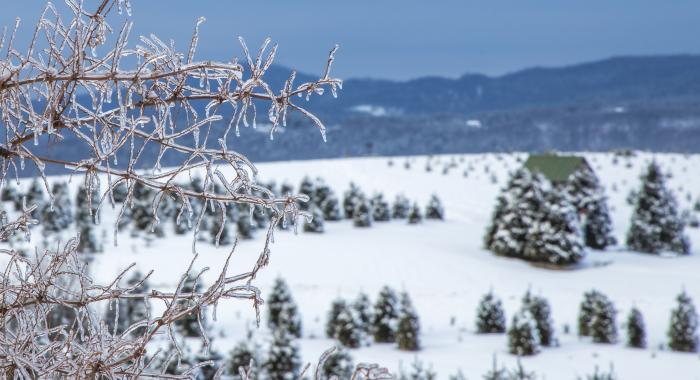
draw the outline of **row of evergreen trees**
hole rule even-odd
[[[556,345],[550,307],[547,300],[528,291],[522,300],[521,309],[513,316],[508,335],[508,346],[511,353],[522,356],[537,354],[542,346]],[[616,319],[617,312],[612,301],[602,293],[596,290],[592,290],[585,293],[581,303],[578,319],[578,336],[589,337],[596,343],[615,343],[619,340]],[[698,316],[691,299],[685,291],[678,295],[676,307],[672,311],[668,333],[668,347],[674,351],[693,352],[698,351]],[[477,310],[476,329],[477,333],[506,333],[506,317],[500,299],[491,291],[482,297]],[[627,335],[626,343],[629,347],[646,348],[646,332],[643,317],[638,308],[631,308],[625,324]]]
[[[538,173],[531,173],[526,167],[515,171],[497,199],[496,207],[484,238],[484,244],[486,248],[500,255],[560,265],[575,264],[583,258],[585,246],[596,249],[603,249],[615,243],[612,233],[612,226],[604,191],[592,170],[582,169],[575,172],[565,183],[554,186]],[[650,253],[673,252],[687,255],[690,251],[689,239],[683,233],[684,223],[678,212],[675,198],[665,185],[665,178],[656,162],[651,162],[642,178],[640,191],[635,193],[633,214],[626,240],[627,246],[633,250]]]
[[[419,319],[408,293],[403,292],[397,297],[397,293],[386,285],[380,292],[373,309],[367,294],[360,293],[356,300],[351,304],[340,298],[333,301],[331,308],[328,314],[325,332],[327,337],[335,339],[342,345],[352,349],[368,344],[372,340],[379,343],[396,343],[400,350],[415,351],[420,350],[420,326]]]
[[[439,198],[434,194],[424,210],[402,195],[398,195],[391,206],[380,192],[370,198],[366,197],[359,187],[351,183],[349,190],[345,192],[341,203],[332,190],[322,179],[312,180],[305,176],[299,187],[299,193],[309,196],[309,200],[299,206],[312,214],[313,219],[303,224],[303,229],[308,232],[324,232],[324,221],[336,221],[344,218],[351,219],[356,227],[370,227],[373,223],[399,219],[407,220],[411,225],[426,219],[444,220],[444,209]],[[82,186],[75,197],[75,209],[66,182],[55,182],[52,188],[54,203],[49,203],[42,183],[35,178],[25,194],[20,194],[12,182],[7,182],[1,195],[2,200],[12,202],[16,210],[21,210],[24,197],[28,204],[40,205],[34,216],[41,221],[45,236],[65,230],[74,224],[81,237],[80,252],[97,252],[101,250],[96,232],[95,223],[99,218],[98,206],[101,194],[95,190],[90,198]],[[196,221],[188,218],[182,204],[166,196],[162,198],[158,211],[161,224],[153,224],[153,200],[156,195],[155,191],[137,183],[134,187],[132,203],[122,212],[119,228],[123,229],[130,226],[133,235],[143,234],[148,238],[165,236],[165,222],[170,221],[176,234],[185,234],[192,230]],[[262,206],[234,205],[227,208],[223,228],[220,211],[194,198],[191,202],[195,217],[204,207],[208,207],[200,223],[198,239],[216,244],[231,244],[235,236],[244,239],[253,238],[256,230],[267,227],[272,214]],[[285,183],[279,187],[272,182],[263,186],[277,196],[291,194],[294,188]],[[114,188],[113,197],[120,207],[127,197],[127,185],[121,185]],[[195,176],[187,187],[199,192],[204,191],[204,184],[201,178]],[[224,190],[217,184],[212,184],[205,190],[222,194]],[[288,229],[290,222],[285,220],[278,226],[282,229]]]
[[[495,209],[484,239],[485,247],[497,254],[559,265],[575,264],[583,258],[585,245],[601,250],[614,242],[611,232],[611,222],[604,193],[594,173],[589,170],[580,170],[571,176],[566,184],[554,186],[538,172],[534,174],[524,167],[514,172],[497,200]],[[580,218],[584,213],[586,218]]]

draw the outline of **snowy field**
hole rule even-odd
[[[355,228],[350,221],[326,222],[324,234],[277,232],[270,265],[257,278],[257,284],[266,292],[277,275],[286,279],[303,317],[303,337],[300,342],[304,360],[314,363],[322,351],[334,344],[323,336],[326,316],[332,300],[338,296],[353,300],[361,289],[374,299],[383,285],[410,292],[422,325],[422,351],[404,353],[391,344],[377,344],[350,351],[355,361],[379,362],[396,372],[400,362],[407,369],[416,356],[436,371],[439,379],[446,379],[461,369],[468,379],[479,379],[490,368],[494,353],[502,364],[512,368],[517,358],[507,353],[507,335],[476,335],[473,329],[478,299],[491,288],[504,302],[508,323],[528,287],[550,300],[559,347],[544,348],[539,355],[521,359],[525,369],[537,372],[540,379],[577,379],[593,372],[596,365],[606,370],[612,362],[619,379],[700,379],[700,355],[669,352],[660,346],[665,345],[670,313],[677,295],[684,287],[700,306],[700,230],[685,229],[692,241],[692,254],[684,257],[661,257],[626,251],[621,245],[602,252],[589,252],[582,269],[561,271],[542,269],[518,260],[497,257],[482,248],[482,239],[497,194],[507,179],[507,173],[521,165],[524,154],[505,155],[483,154],[433,156],[430,173],[425,169],[428,157],[394,158],[365,158],[259,164],[261,181],[289,182],[296,187],[304,176],[322,177],[340,198],[352,180],[368,195],[380,190],[390,202],[398,192],[424,206],[433,192],[439,195],[445,207],[446,220],[409,225],[404,221],[377,223],[370,229]],[[689,209],[700,196],[700,156],[638,154],[630,159],[606,154],[585,154],[606,188],[617,240],[623,242],[632,210],[624,198],[639,185],[639,175],[653,156],[665,171],[672,174],[667,183],[677,196],[680,210]],[[120,234],[118,247],[111,245],[113,212],[107,207],[102,214],[106,251],[97,256],[90,269],[98,282],[106,281],[133,261],[142,271],[155,270],[151,285],[155,288],[171,288],[191,260],[191,235],[169,236],[146,244],[142,238],[133,239],[127,230]],[[576,336],[576,318],[583,293],[594,287],[611,297],[617,307],[620,344],[596,344]],[[214,332],[214,346],[224,354],[245,336],[247,328],[254,324],[255,314],[249,303],[230,301],[219,306]],[[642,310],[647,327],[648,349],[632,349],[624,346],[625,331],[622,324],[632,305]],[[255,239],[242,242],[234,256],[233,270],[249,271],[262,246],[262,232]],[[202,254],[195,267],[211,266],[210,279],[230,248],[216,248],[206,242],[197,244]],[[264,343],[268,336],[264,325],[254,332],[257,340]],[[444,175],[443,167],[452,161],[457,164]]]

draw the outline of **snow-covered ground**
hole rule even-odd
[[[468,379],[478,379],[490,368],[494,353],[502,364],[511,367],[517,358],[507,353],[506,335],[476,335],[473,326],[478,299],[491,288],[503,299],[509,321],[528,287],[546,297],[551,304],[560,347],[545,348],[539,355],[522,359],[524,367],[547,379],[575,379],[591,373],[596,365],[606,370],[612,362],[619,379],[700,379],[700,355],[676,353],[659,348],[665,343],[670,313],[676,296],[684,287],[700,306],[700,230],[687,229],[693,245],[693,254],[683,257],[660,257],[625,251],[621,246],[602,252],[589,252],[583,269],[560,271],[538,268],[521,261],[495,256],[482,248],[482,239],[496,195],[507,179],[507,173],[521,165],[524,154],[503,155],[483,154],[432,157],[432,172],[425,171],[427,157],[395,158],[366,158],[258,164],[262,181],[287,181],[297,187],[303,176],[322,177],[340,196],[352,180],[368,194],[380,190],[389,201],[400,192],[424,206],[432,193],[440,195],[446,210],[446,221],[407,225],[404,220],[376,224],[370,229],[355,228],[347,221],[326,223],[324,234],[277,232],[269,267],[260,273],[256,283],[266,292],[276,275],[286,278],[303,316],[304,337],[300,341],[305,361],[315,362],[320,353],[334,343],[323,335],[326,314],[334,297],[353,299],[361,289],[374,298],[384,284],[409,292],[420,317],[423,349],[417,353],[402,352],[390,344],[377,344],[351,351],[355,361],[379,362],[395,371],[401,361],[406,368],[417,357],[434,368],[441,380],[461,369]],[[585,154],[607,189],[617,240],[623,243],[632,208],[624,200],[632,189],[638,188],[640,172],[653,156],[672,176],[667,182],[678,198],[680,209],[688,209],[700,195],[700,156],[638,154],[631,158],[615,157],[611,154]],[[127,231],[121,234],[119,247],[110,246],[91,265],[95,279],[104,281],[134,261],[142,271],[155,270],[152,287],[172,287],[191,258],[191,235],[169,236],[146,245],[143,239],[132,239]],[[576,318],[583,291],[596,288],[610,296],[617,308],[621,342],[613,345],[596,344],[576,336]],[[227,352],[245,333],[256,317],[249,303],[230,301],[218,307],[214,346]],[[633,304],[641,310],[647,323],[648,349],[625,348],[622,323]],[[234,257],[234,266],[242,272],[250,269],[262,246],[261,233],[255,240],[243,241]],[[199,243],[201,254],[196,266],[216,269],[230,248]],[[107,239],[111,241],[111,211],[106,209],[101,218]],[[264,326],[256,334],[260,341],[267,339]],[[452,161],[457,165],[444,174],[443,167]]]

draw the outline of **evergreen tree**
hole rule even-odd
[[[365,336],[370,336],[372,331],[372,322],[373,316],[371,303],[369,298],[366,293],[361,292],[355,301],[352,306],[354,309],[357,315],[360,328]]]
[[[641,312],[636,308],[632,308],[628,316],[626,325],[627,331],[627,344],[629,347],[640,348],[646,348],[646,337],[645,326]]]
[[[244,204],[239,204],[237,207],[237,215],[236,222],[237,232],[237,236],[242,239],[252,239],[254,235],[255,226],[251,221],[251,210],[249,206]]]
[[[387,286],[384,286],[380,292],[374,307],[372,326],[374,341],[379,343],[394,342],[396,338],[396,327],[398,315],[398,301],[395,292]]]
[[[411,206],[409,201],[406,197],[399,193],[396,197],[392,206],[392,218],[397,219],[406,219],[408,216],[409,210]]]
[[[431,197],[426,209],[425,215],[426,219],[430,219],[443,220],[444,218],[444,210],[441,201],[434,193]]]
[[[557,190],[551,190],[545,196],[545,201],[540,207],[541,212],[539,219],[534,221],[528,231],[527,239],[523,249],[523,257],[528,260],[543,262],[559,265],[575,264],[583,258],[584,253],[582,236],[575,210],[565,195]]]
[[[311,208],[312,217],[312,221],[306,221],[304,225],[304,232],[320,233],[324,233],[324,220],[323,213],[319,207],[314,204]]]
[[[322,370],[323,380],[330,380],[333,376],[340,380],[350,379],[354,370],[353,360],[347,349],[341,346],[332,354],[331,354],[323,365]]]
[[[485,248],[490,249],[494,242],[494,238],[496,233],[501,225],[500,222],[507,209],[508,203],[506,199],[505,194],[502,193],[497,197],[495,206],[485,235],[483,239]]]
[[[477,310],[476,328],[478,333],[504,333],[506,329],[506,322],[503,307],[500,299],[494,295],[492,291],[490,291],[482,297]]]
[[[525,370],[520,359],[518,359],[516,368],[510,371],[508,375],[508,380],[535,380],[538,378],[534,372],[529,372]]]
[[[328,312],[325,330],[327,338],[333,338],[336,336],[338,328],[338,318],[342,311],[347,308],[345,300],[338,298],[332,302],[330,311]]]
[[[594,311],[592,320],[589,328],[591,336],[594,342],[599,343],[615,343],[617,340],[616,311],[612,302],[606,297],[600,297],[594,305]]]
[[[372,209],[372,219],[379,222],[388,221],[391,219],[391,211],[388,202],[385,201],[381,193],[376,193],[370,201]]]
[[[292,336],[297,338],[301,337],[302,331],[301,320],[297,306],[293,299],[290,291],[285,281],[281,278],[277,278],[267,301],[268,305],[268,326],[272,331],[280,330]]]
[[[41,210],[42,218],[42,225],[45,232],[57,232],[66,229],[73,223],[72,204],[67,183],[63,182],[55,182],[52,188],[53,200],[53,208],[51,203],[44,203],[44,204]]]
[[[244,340],[239,342],[238,342],[230,352],[227,364],[227,371],[229,375],[236,377],[240,374],[239,369],[242,368],[247,373],[250,369],[250,379],[253,380],[258,378],[259,374],[259,367],[261,363],[259,357],[258,347],[249,340]],[[252,367],[251,369],[251,360],[253,360]]]
[[[585,295],[580,305],[580,309],[578,319],[578,332],[579,336],[591,336],[591,331],[590,327],[593,320],[596,308],[596,304],[602,299],[607,298],[603,294],[596,290],[591,290],[583,294]]]
[[[164,373],[168,375],[181,375],[189,370],[193,366],[197,363],[188,345],[180,343],[178,344],[179,350],[174,346],[172,342],[169,342],[167,348],[163,351],[163,355],[154,367],[160,369],[165,367]]]
[[[354,226],[359,227],[370,227],[373,221],[372,216],[372,211],[370,206],[368,202],[363,198],[357,199],[356,207],[353,213],[353,222]]]
[[[690,244],[688,239],[683,233],[683,224],[677,212],[676,201],[671,193],[666,187],[663,174],[656,163],[652,162],[649,166],[646,173],[642,179],[642,184],[639,194],[636,198],[630,226],[627,236],[627,244],[630,249],[642,252],[657,254],[663,251],[669,251],[687,255],[690,251]]]
[[[309,201],[300,203],[300,210],[309,210],[314,203],[315,188],[314,184],[311,179],[307,176],[305,176],[300,184],[299,190],[299,194],[305,195],[309,197]]]
[[[408,215],[408,223],[411,224],[417,224],[421,222],[422,220],[422,215],[420,209],[417,204],[418,203],[414,203],[412,207],[410,209]]]
[[[312,202],[320,207],[331,195],[334,195],[332,189],[327,185],[323,179],[317,177],[314,187],[314,193],[312,197]]]
[[[207,326],[204,314],[201,309],[195,308],[182,318],[176,321],[175,322],[175,326],[180,334],[185,337],[202,337],[202,332],[199,326],[201,320],[201,325],[206,329]],[[181,295],[186,296],[190,295],[193,293],[202,293],[202,282],[191,276],[187,276],[182,286],[180,293]],[[180,299],[178,302],[184,307],[190,307],[193,305],[193,301]]]
[[[546,299],[540,296],[532,295],[528,289],[522,301],[523,303],[522,307],[532,315],[536,323],[539,336],[539,341],[542,346],[551,346],[554,342],[554,327],[551,318],[551,311],[549,303]]]
[[[669,331],[668,329],[669,346],[673,351],[690,352],[696,352],[698,349],[698,316],[694,304],[690,298],[684,290],[677,297],[677,306],[672,310]]]
[[[266,379],[273,380],[291,380],[297,378],[302,365],[298,345],[292,340],[292,336],[282,329],[278,329],[273,332],[273,338],[264,367],[266,375]]]
[[[403,292],[401,295],[398,317],[398,323],[396,335],[399,350],[416,351],[420,349],[420,326],[418,316],[407,293]]]
[[[81,186],[78,190],[76,200],[76,210],[75,217],[76,227],[80,233],[80,240],[78,246],[78,251],[82,253],[92,253],[100,251],[100,247],[95,230],[95,218],[99,218],[99,211],[98,207],[99,203],[99,195],[97,189],[89,195],[85,188]]]
[[[111,302],[106,314],[105,321],[114,334],[121,334],[129,328],[133,324],[148,319],[148,307],[146,302],[150,302],[145,299],[121,298],[116,301],[118,305],[113,302]],[[127,288],[133,288],[131,294],[148,294],[150,287],[148,281],[140,283],[144,277],[141,272],[137,270],[133,274],[127,281]],[[145,331],[145,327],[140,327],[131,332],[135,335],[140,335]],[[115,324],[115,318],[118,312],[118,317]]]
[[[521,168],[514,173],[502,193],[507,202],[502,211],[499,219],[492,221],[494,231],[491,245],[487,248],[499,255],[514,257],[522,257],[531,227],[536,225],[542,219],[541,215],[546,191],[546,181],[540,174],[532,175],[526,168]]]
[[[539,334],[536,321],[530,312],[526,310],[522,310],[513,316],[511,326],[508,332],[508,338],[509,352],[516,355],[525,356],[536,355],[540,350]]]
[[[411,371],[408,373],[404,372],[402,367],[400,370],[400,375],[398,380],[434,380],[437,378],[437,374],[430,367],[426,368],[422,362],[416,357],[411,365]]]
[[[119,203],[123,203],[125,201],[128,194],[128,188],[125,182],[121,182],[121,183],[112,189],[112,196],[115,202]]]
[[[350,219],[354,219],[355,215],[355,211],[360,203],[365,201],[364,196],[359,188],[355,184],[351,182],[350,185],[350,189],[344,193],[343,202],[343,208],[346,218]]]
[[[601,185],[597,177],[593,171],[589,169],[579,169],[572,174],[568,179],[565,188],[576,211],[583,216],[582,227],[586,246],[596,249],[603,249],[609,245],[614,244],[615,240],[612,234],[612,224],[607,205],[607,198]]]
[[[340,207],[339,201],[333,193],[330,193],[322,203],[321,208],[323,212],[324,219],[328,221],[337,221],[342,219],[342,213]]]
[[[508,375],[506,369],[498,365],[496,356],[494,354],[492,362],[492,367],[483,377],[484,380],[508,380]]]
[[[45,192],[44,184],[36,177],[32,181],[26,195],[26,203],[27,207],[34,205],[38,205],[37,209],[41,209],[45,200],[44,192]],[[36,213],[32,215],[35,215],[39,213]]]
[[[18,198],[20,198],[19,193],[12,180],[8,179],[3,182],[2,187],[2,192],[0,196],[0,200],[6,202],[10,201],[14,201]]]
[[[344,302],[340,311],[336,319],[335,325],[336,325],[334,337],[343,346],[350,348],[355,348],[360,347],[363,341],[363,334],[357,318],[353,309],[346,304]]]

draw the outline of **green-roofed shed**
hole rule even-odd
[[[534,173],[538,172],[545,176],[550,181],[554,184],[564,183],[570,175],[580,169],[588,170],[592,170],[585,158],[577,156],[567,156],[552,154],[540,154],[538,155],[530,155],[524,165],[527,169]]]

